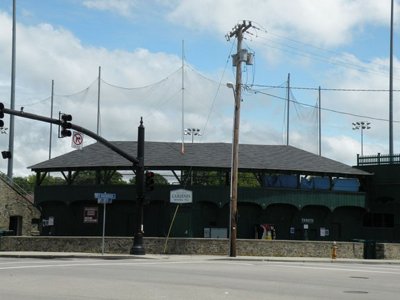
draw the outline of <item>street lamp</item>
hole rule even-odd
[[[372,123],[368,122],[361,121],[359,122],[354,122],[352,123],[353,127],[352,129],[355,130],[360,130],[361,134],[361,156],[363,156],[363,131],[371,128],[370,125]]]
[[[188,128],[184,130],[184,134],[186,135],[190,135],[192,138],[192,144],[194,141],[194,136],[201,136],[200,129],[196,128]]]

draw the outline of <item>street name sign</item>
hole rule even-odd
[[[117,199],[116,198],[116,194],[114,193],[95,193],[94,196],[96,200],[97,198],[97,203],[100,204],[111,204],[113,200]]]

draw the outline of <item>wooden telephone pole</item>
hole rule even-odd
[[[242,50],[243,33],[248,30],[252,26],[251,22],[242,21],[244,22],[235,26],[231,32],[226,35],[228,41],[235,35],[237,39],[237,53],[232,56],[234,65],[236,66],[236,82],[234,91],[235,99],[234,119],[232,152],[231,189],[230,193],[231,195],[230,204],[230,244],[229,253],[230,257],[236,257],[236,248],[237,226],[238,211],[237,208],[238,168],[239,133],[240,115],[241,94],[242,80],[242,63],[251,64],[252,57],[251,59],[246,50]]]

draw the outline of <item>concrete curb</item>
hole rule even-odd
[[[84,258],[112,260],[125,259],[151,259],[152,257],[146,255],[142,256],[141,255],[115,254],[106,254],[102,255],[101,253],[81,253],[59,252],[0,252],[0,257],[19,258],[28,258],[51,259],[56,259],[79,258]]]

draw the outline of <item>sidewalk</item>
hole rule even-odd
[[[400,264],[400,260],[365,259],[351,259],[341,258],[333,259],[329,258],[307,257],[273,257],[251,256],[239,256],[235,257],[223,256],[195,255],[186,255],[152,254],[141,255],[117,254],[106,253],[103,255],[100,253],[65,252],[22,252],[0,251],[0,257],[19,258],[57,259],[79,258],[116,260],[121,259],[137,259],[170,260],[216,260],[265,262],[285,262],[308,263],[346,263],[369,264]]]

